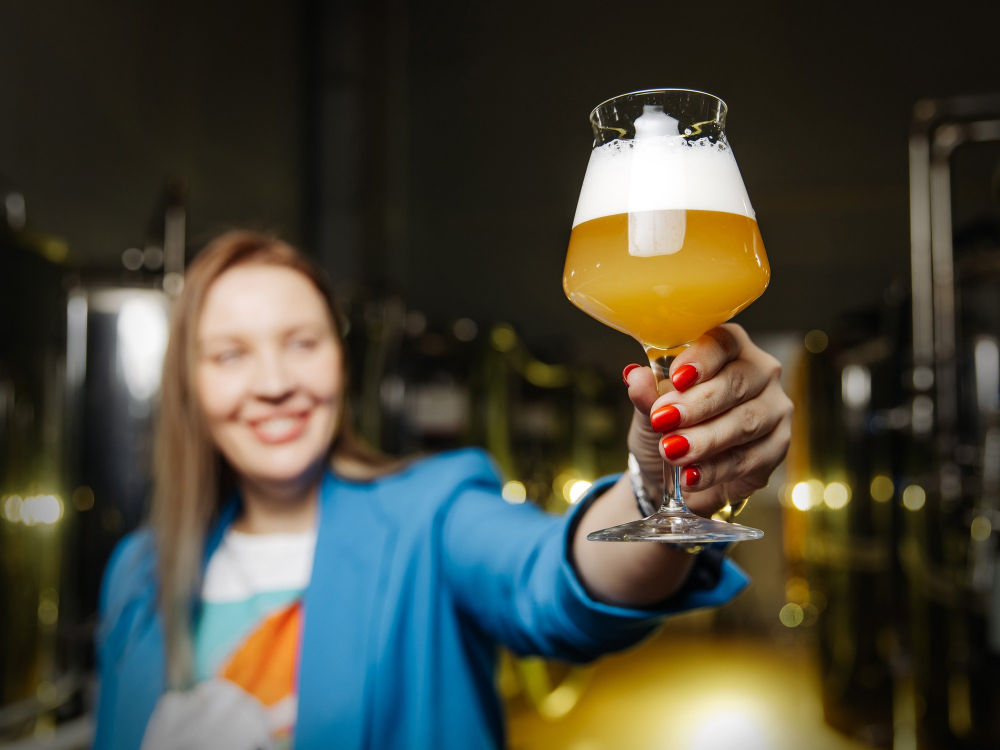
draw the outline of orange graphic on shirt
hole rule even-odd
[[[301,601],[268,617],[238,648],[222,671],[220,676],[236,684],[257,698],[266,706],[272,706],[293,693],[298,641],[301,625]]]

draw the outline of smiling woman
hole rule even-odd
[[[374,748],[458,750],[503,745],[503,715],[493,681],[498,646],[560,660],[583,661],[636,644],[671,613],[725,603],[746,585],[746,577],[717,549],[691,554],[667,544],[613,545],[586,541],[590,531],[640,518],[633,485],[625,475],[572,486],[572,509],[565,517],[550,516],[502,481],[488,455],[471,448],[402,462],[367,449],[355,438],[347,410],[347,356],[328,279],[308,258],[276,238],[234,231],[214,240],[191,265],[173,311],[162,380],[152,525],[120,542],[104,575],[97,640],[100,682],[95,749],[145,750]],[[635,411],[629,442],[648,496],[661,495],[662,430],[688,447],[670,460],[698,464],[705,479],[690,486],[692,510],[709,516],[726,502],[724,483],[737,476],[751,488],[765,481],[787,447],[788,408],[769,359],[736,327],[696,341],[678,361],[680,393],[659,395],[649,368],[631,369],[626,380]],[[668,424],[649,415],[668,401],[679,416]],[[757,430],[742,429],[743,409],[757,410]]]
[[[211,438],[231,467],[243,477],[245,513],[239,524],[254,532],[256,514],[282,496],[298,497],[307,489],[300,486],[303,478],[315,476],[308,465],[322,459],[338,425],[344,401],[343,354],[327,304],[307,277],[291,268],[253,263],[230,268],[217,279],[207,295],[198,323],[197,394]],[[311,516],[284,521],[294,532],[313,525]],[[314,511],[314,503],[309,503],[308,512]]]
[[[199,575],[201,550],[220,499],[229,496],[238,484],[242,492],[242,512],[233,527],[247,532],[290,532],[309,528],[315,521],[317,487],[325,460],[332,459],[344,475],[369,478],[393,469],[399,463],[366,448],[355,438],[349,419],[345,419],[347,370],[339,329],[339,312],[329,280],[296,250],[279,239],[236,230],[220,236],[204,249],[186,274],[184,291],[175,305],[164,369],[157,452],[153,517],[159,552],[160,596],[167,638],[168,680],[174,687],[186,687],[192,682],[190,600]]]

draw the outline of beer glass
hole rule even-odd
[[[716,96],[691,90],[661,89],[624,94],[600,104],[590,114],[595,139],[576,212],[564,269],[563,288],[570,301],[594,318],[635,338],[645,349],[661,395],[672,389],[669,377],[670,363],[689,343],[750,305],[768,286],[770,270],[755,216],[725,132],[726,104]],[[689,511],[682,496],[680,468],[664,464],[664,496],[660,511],[644,519],[592,533],[587,539],[603,541],[664,541],[689,547],[707,543],[755,539],[764,536],[758,529],[703,518]]]

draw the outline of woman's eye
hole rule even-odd
[[[228,350],[219,353],[214,356],[214,360],[219,364],[229,364],[237,361],[242,357],[243,352],[239,350]]]
[[[292,348],[302,350],[310,350],[316,347],[316,341],[312,339],[293,339],[290,344]]]

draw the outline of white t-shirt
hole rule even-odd
[[[202,599],[194,630],[196,688],[186,693],[170,693],[160,699],[144,738],[143,750],[176,750],[214,747],[222,731],[229,737],[238,725],[248,735],[240,740],[248,750],[264,747],[285,750],[292,746],[297,714],[298,667],[301,636],[303,595],[311,577],[316,540],[316,529],[307,532],[257,535],[228,530],[209,561],[202,586]],[[232,750],[244,750],[235,744]]]

